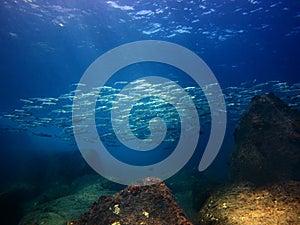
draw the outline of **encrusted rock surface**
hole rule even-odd
[[[230,164],[234,179],[239,180],[250,181],[257,184],[264,184],[270,182],[274,182],[291,179],[299,179],[300,175],[299,171],[300,165],[300,112],[294,109],[292,109],[281,100],[273,94],[255,96],[252,100],[250,108],[244,113],[235,132],[235,147],[231,155]]]
[[[244,183],[236,184],[229,187],[225,187],[210,197],[202,209],[200,210],[197,225],[243,225],[247,224],[264,225],[275,225],[279,224],[286,225],[293,225],[300,224],[300,182],[292,181],[288,182],[262,186],[258,188],[256,188],[250,184]]]
[[[179,207],[175,200],[175,199],[170,190],[163,182],[155,178],[147,178],[143,181],[148,185],[139,186],[141,185],[132,185],[117,193],[111,196],[101,196],[97,203],[94,203],[89,211],[72,223],[75,225],[172,225],[193,225],[187,219],[183,212]]]
[[[197,225],[242,225],[246,224],[265,225],[275,225],[280,224],[285,225],[296,224],[300,224],[300,157],[300,112],[292,109],[277,97],[273,94],[255,96],[252,100],[250,108],[244,113],[235,132],[235,147],[232,153],[230,161],[230,166],[232,170],[233,180],[233,184],[225,186],[212,193],[200,210],[198,214]]]

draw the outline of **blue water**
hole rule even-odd
[[[78,83],[81,77],[90,64],[98,57],[113,48],[130,42],[144,40],[159,40],[172,42],[186,47],[202,58],[212,70],[226,95],[229,119],[225,140],[218,156],[212,167],[215,173],[220,173],[219,167],[224,169],[233,143],[232,134],[241,113],[247,108],[251,98],[257,93],[268,92],[267,82],[275,80],[275,84],[282,82],[288,82],[277,86],[277,92],[285,97],[287,92],[293,87],[290,102],[295,108],[299,108],[300,34],[300,1],[294,0],[282,1],[276,0],[233,0],[229,1],[211,0],[187,1],[179,0],[151,1],[147,0],[133,1],[95,1],[75,0],[69,1],[16,0],[12,1],[0,1],[0,29],[1,45],[0,58],[1,62],[0,103],[2,115],[16,112],[15,109],[23,108],[24,104],[20,99],[41,98],[57,98],[75,90],[74,83]],[[26,169],[27,157],[31,160],[52,152],[69,151],[79,151],[71,134],[64,133],[63,128],[71,125],[69,121],[63,121],[63,126],[45,126],[44,122],[38,128],[22,130],[16,121],[1,120],[2,131],[0,135],[1,147],[2,172],[6,178],[13,174],[15,168],[21,165]],[[138,66],[122,76],[121,80],[133,81],[134,76],[165,72],[165,68],[153,68]],[[190,167],[196,168],[211,130],[209,124],[204,126],[198,148]],[[47,109],[35,112],[36,121],[53,116]],[[176,74],[168,72],[186,87],[190,86],[189,80]],[[227,87],[240,87],[245,95],[239,96],[239,92]],[[128,157],[123,160],[138,165],[140,164]],[[19,121],[22,125],[35,122],[33,118],[29,121]],[[264,84],[262,89],[254,86],[258,84]],[[168,152],[158,157],[167,157]],[[151,163],[158,159],[152,156]]]

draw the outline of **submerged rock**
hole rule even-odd
[[[210,197],[199,213],[198,222],[195,224],[204,225],[230,225],[259,224],[263,225],[292,224],[300,224],[300,182],[290,181],[289,182],[267,185],[256,188],[248,183],[243,183],[237,184],[221,189],[216,193]]]
[[[193,225],[188,220],[176,202],[175,199],[170,190],[162,181],[155,178],[147,178],[142,182],[147,182],[142,186],[136,185],[132,185],[117,193],[111,196],[101,196],[97,203],[94,203],[88,212],[81,216],[71,224],[78,225],[135,225],[181,225]]]
[[[294,179],[300,179],[300,175],[299,171],[300,165],[300,112],[291,108],[281,100],[273,94],[255,96],[252,100],[250,108],[244,113],[235,132],[235,147],[231,155],[230,164],[233,176],[235,180],[244,180],[253,182],[257,184],[261,184],[283,180]]]
[[[287,224],[300,224],[300,181],[295,181],[299,178],[300,154],[300,112],[292,109],[277,97],[273,94],[255,96],[252,100],[250,108],[244,113],[235,132],[235,147],[232,153],[230,161],[230,166],[232,171],[234,184],[221,187],[215,192],[211,194],[199,212],[196,224],[201,225],[233,225],[256,224],[266,225]]]
[[[70,221],[75,219],[83,213],[87,211],[92,203],[98,199],[102,195],[109,195],[115,193],[116,191],[105,189],[107,181],[96,175],[86,175],[78,178],[69,186],[57,184],[57,186],[51,186],[40,195],[28,202],[23,207],[23,211],[24,215],[18,225],[71,225]]]

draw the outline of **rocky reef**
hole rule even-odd
[[[292,109],[274,94],[254,96],[248,110],[244,112],[235,131],[235,144],[230,159],[231,178],[222,180],[218,179],[212,179],[199,172],[191,174],[186,171],[181,171],[165,182],[172,189],[170,190],[162,181],[155,178],[150,178],[143,180],[143,185],[132,185],[125,188],[117,186],[95,174],[91,174],[85,166],[81,167],[76,173],[72,173],[73,164],[62,177],[71,177],[67,179],[54,179],[61,182],[56,183],[24,206],[24,216],[18,225],[124,225],[128,224],[133,225],[236,225],[253,224],[262,225],[291,224],[300,224],[300,115],[299,111]],[[61,165],[60,159],[56,159],[57,165]],[[71,157],[63,157],[63,161]],[[78,165],[79,159],[74,161]],[[53,177],[53,172],[49,174]]]
[[[265,185],[258,188],[249,183],[239,183],[220,189],[210,197],[204,206],[200,209],[197,225],[235,225],[254,224],[258,225],[295,224],[300,224],[300,182],[292,181],[287,182],[275,184]]]
[[[273,94],[255,96],[252,100],[250,108],[244,113],[235,132],[235,146],[232,152],[230,163],[234,180],[243,180],[250,181],[257,184],[262,184],[266,183],[292,179],[300,179],[300,175],[299,171],[300,165],[300,112],[291,108],[281,100]]]
[[[125,186],[116,184],[96,174],[92,174],[88,173],[71,180],[56,179],[61,182],[50,183],[42,189],[43,191],[33,196],[29,196],[25,203],[20,205],[20,221],[12,223],[11,216],[7,216],[7,221],[0,217],[0,224],[7,225],[17,224],[22,225],[69,225],[82,222],[88,219],[87,215],[93,215],[91,224],[106,224],[107,221],[115,220],[111,223],[115,225],[122,221],[130,220],[130,224],[140,224],[139,220],[147,224],[169,224],[167,221],[173,222],[178,220],[178,224],[190,224],[186,218],[194,218],[197,214],[197,210],[193,210],[193,192],[198,193],[207,182],[201,175],[201,182],[195,186],[199,181],[199,173],[183,170],[178,173],[174,176],[166,181],[167,186],[159,180],[157,183],[153,182],[158,180],[154,179],[148,180],[147,186],[141,187],[135,185],[125,188]],[[60,162],[67,158],[63,154],[60,160],[56,156],[56,160]],[[102,212],[97,211],[96,209],[107,209]],[[194,203],[198,205],[199,199]],[[12,210],[12,215],[17,211]],[[98,217],[98,213],[104,217]],[[115,214],[119,211],[119,215]],[[166,187],[171,187],[171,190]]]
[[[161,181],[156,178],[145,178],[143,181],[143,185],[132,185],[117,193],[111,196],[101,196],[97,203],[94,203],[88,212],[81,216],[76,220],[72,222],[73,225],[123,225],[127,224],[152,225],[193,225],[188,220],[183,212],[179,207],[170,189]]]
[[[210,196],[200,210],[198,214],[197,225],[232,225],[255,224],[265,225],[286,224],[300,224],[300,131],[300,115],[299,111],[292,109],[280,99],[273,94],[259,95],[253,98],[249,109],[244,112],[235,132],[235,145],[230,158],[230,164],[232,175],[232,184],[221,187]]]

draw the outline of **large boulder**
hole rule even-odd
[[[257,184],[261,184],[283,180],[300,178],[299,167],[300,169],[300,112],[291,108],[281,100],[273,94],[257,95],[252,99],[250,108],[243,114],[235,132],[235,146],[232,153],[230,161],[230,166],[232,170],[233,177],[235,181],[246,180]]]
[[[231,186],[224,187],[217,192],[210,196],[208,200],[199,212],[199,216],[196,223],[198,225],[235,225],[254,224],[259,225],[296,224],[300,224],[300,182],[292,181],[282,183],[265,185],[258,188],[249,183],[245,183],[235,184]]]
[[[71,224],[75,225],[132,225],[193,225],[188,220],[176,202],[174,197],[170,190],[162,181],[155,178],[145,178],[143,185],[132,185],[117,193],[111,196],[103,196],[99,198],[98,202],[93,204],[89,211],[81,216]]]

